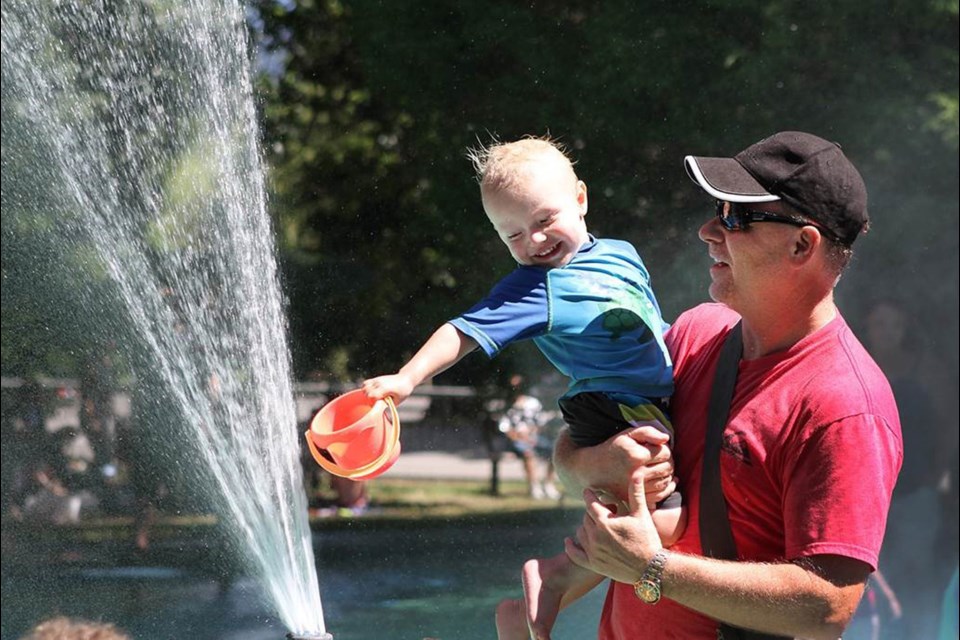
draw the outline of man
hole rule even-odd
[[[596,447],[577,449],[564,433],[557,443],[556,460],[566,481],[597,489],[614,486],[628,471],[634,478],[629,508],[614,514],[591,488],[584,491],[587,513],[574,541],[567,539],[566,551],[575,562],[612,578],[600,625],[600,638],[716,638],[719,624],[785,636],[837,639],[855,612],[869,574],[876,569],[890,498],[903,456],[900,425],[889,383],[847,326],[834,304],[833,290],[852,254],[853,241],[867,228],[866,191],[860,175],[837,145],[807,133],[783,132],[756,143],[733,158],[686,157],[687,174],[717,202],[716,215],[698,231],[712,259],[710,295],[718,304],[705,304],[683,314],[668,332],[668,345],[675,364],[675,392],[670,405],[677,436],[674,451],[680,486],[690,509],[689,527],[676,545],[664,550],[651,521],[642,483],[646,474],[633,471],[650,459],[637,434],[621,434]],[[720,453],[720,480],[738,561],[705,558],[701,552],[700,491],[709,399],[721,347],[733,327],[741,320],[743,347]]]

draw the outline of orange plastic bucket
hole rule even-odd
[[[396,407],[391,398],[377,401],[371,399],[362,390],[358,389],[339,396],[322,407],[313,418],[305,434],[309,450],[319,465],[334,475],[357,480],[370,479],[383,473],[393,465],[400,453],[399,433],[400,425]]]

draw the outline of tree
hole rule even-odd
[[[603,2],[386,3],[358,0],[352,2],[300,3],[289,9],[265,4],[265,32],[284,57],[266,102],[266,135],[288,261],[294,348],[310,351],[300,365],[340,354],[340,369],[354,373],[389,369],[436,324],[473,302],[512,265],[485,222],[463,152],[491,132],[505,139],[548,132],[567,143],[591,192],[590,230],[634,241],[649,267],[667,317],[705,298],[705,256],[694,232],[712,209],[679,168],[685,153],[727,155],[777,130],[802,129],[839,141],[866,177],[875,229],[860,245],[860,264],[844,280],[840,295],[857,308],[859,294],[886,285],[875,276],[897,270],[920,304],[930,305],[939,321],[955,326],[957,231],[957,3],[898,1],[877,9],[854,0],[826,3],[721,0],[692,6],[663,3]],[[931,280],[943,283],[933,297],[924,294]],[[952,256],[945,266],[928,264],[938,256]],[[916,271],[904,274],[893,265],[907,263]]]

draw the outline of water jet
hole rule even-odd
[[[69,273],[81,307],[69,310],[125,349],[141,368],[136,374],[141,385],[150,379],[150,401],[169,410],[160,446],[149,453],[187,480],[216,512],[230,545],[244,560],[284,625],[300,638],[324,638],[324,624],[302,480],[283,299],[278,282],[270,218],[267,212],[243,8],[237,1],[192,0],[174,3],[102,0],[86,3],[9,1],[2,8],[4,228],[28,229]]]

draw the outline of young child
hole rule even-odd
[[[460,316],[442,325],[397,373],[365,380],[363,388],[372,399],[392,396],[399,404],[423,381],[447,369],[479,346],[490,358],[511,342],[531,338],[558,370],[572,380],[559,404],[574,443],[590,447],[633,425],[655,421],[670,429],[659,403],[672,393],[672,364],[663,340],[664,324],[644,266],[633,246],[623,241],[593,238],[587,231],[584,219],[588,209],[587,188],[562,150],[550,140],[531,138],[471,150],[469,156],[476,170],[485,214],[519,265],[480,302]],[[549,559],[527,561],[523,571],[527,615],[533,632],[548,634],[560,608],[602,582],[602,577],[576,565],[563,553]],[[677,493],[658,505],[652,516],[666,545],[676,541],[686,521]],[[523,608],[518,606],[513,619],[498,608],[497,624],[499,637],[528,637]],[[625,500],[626,481],[616,499]]]

